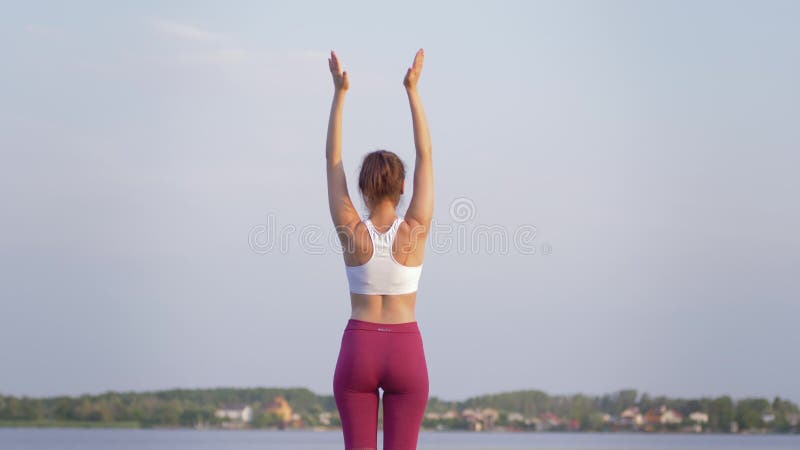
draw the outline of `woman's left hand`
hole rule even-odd
[[[416,53],[411,67],[408,69],[403,81],[404,86],[409,90],[413,90],[416,89],[419,78],[420,78],[423,65],[424,57],[424,49],[420,48]]]
[[[346,71],[342,71],[341,66],[339,60],[337,56],[333,50],[331,50],[331,56],[328,60],[330,69],[334,82],[335,90],[343,92],[349,88],[349,81],[348,76]]]

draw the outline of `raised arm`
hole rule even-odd
[[[345,172],[343,167],[341,143],[342,125],[342,114],[345,95],[349,85],[347,71],[342,72],[337,55],[331,50],[331,56],[328,61],[334,84],[334,95],[328,124],[326,150],[327,184],[330,213],[334,224],[339,231],[342,227],[351,228],[361,219],[350,198],[348,191]]]
[[[412,66],[408,69],[403,83],[405,87],[411,108],[416,156],[413,184],[413,193],[404,219],[412,226],[419,226],[422,234],[427,235],[433,212],[433,177],[431,140],[421,98],[417,88],[417,83],[420,77],[424,58],[424,52],[421,48],[416,54]]]

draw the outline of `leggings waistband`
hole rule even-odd
[[[348,320],[345,330],[365,330],[381,332],[406,333],[413,333],[420,334],[419,327],[417,321],[398,323],[380,323],[360,320],[352,318]]]

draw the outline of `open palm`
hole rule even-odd
[[[331,73],[334,81],[335,89],[345,91],[349,88],[349,80],[346,71],[342,71],[339,59],[333,50],[331,50],[331,56],[328,60]]]
[[[424,49],[419,49],[416,53],[411,67],[408,69],[403,82],[404,86],[408,89],[415,88],[420,77],[423,65],[424,55]]]

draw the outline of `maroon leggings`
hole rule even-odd
[[[333,393],[342,422],[345,450],[376,450],[377,446],[379,388],[383,389],[383,450],[415,450],[424,412],[428,401],[429,385],[428,374],[421,334],[416,321],[392,324],[388,324],[349,319],[342,337],[340,350],[333,379]]]

